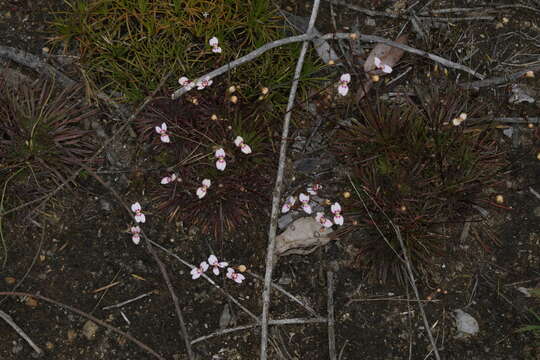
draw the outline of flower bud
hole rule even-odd
[[[238,101],[238,97],[234,95],[230,97],[230,101],[234,104],[236,104]]]

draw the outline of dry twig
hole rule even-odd
[[[327,272],[327,299],[328,321],[328,331],[329,353],[329,360],[337,360],[336,348],[335,329],[334,303],[334,274],[332,270],[328,269]]]
[[[187,353],[190,360],[194,360],[195,356],[191,347],[191,344],[185,323],[182,311],[179,304],[179,301],[169,276],[164,264],[158,256],[153,246],[149,241],[145,241],[147,250],[152,256],[158,265],[163,278],[164,279],[172,299],[177,317],[179,321],[182,337],[186,346]],[[102,178],[100,177],[92,170],[85,165],[81,166],[114,195],[117,200],[126,210],[131,217],[134,218],[134,214],[122,198],[114,189],[104,182]],[[143,232],[140,233],[148,240]]]
[[[268,333],[268,327],[271,287],[274,259],[276,233],[277,231],[277,222],[279,214],[279,206],[283,184],[283,179],[288,141],[289,128],[290,120],[298,86],[300,75],[309,44],[307,40],[303,42],[300,54],[297,63],[288,101],[286,112],[283,123],[278,169],[272,199],[272,205],[266,260],[265,280],[262,297],[263,305],[263,309],[261,317],[261,337],[260,360],[267,360]],[[320,0],[314,0],[313,7],[307,31],[307,35],[312,33],[320,4]]]
[[[276,320],[269,320],[269,325],[294,325],[301,324],[320,323],[327,322],[327,318],[318,317],[314,318],[296,318]],[[243,330],[253,328],[260,326],[260,322],[255,324],[252,324],[219,330],[210,334],[197,338],[191,341],[192,345],[199,342],[204,341],[208,339],[226,334]]]
[[[12,327],[35,351],[37,357],[41,357],[44,353],[30,338],[13,320],[11,316],[4,312],[5,311],[0,310],[0,317]]]
[[[129,334],[124,332],[93,316],[69,305],[61,303],[57,301],[38,294],[33,294],[22,292],[0,292],[0,296],[10,296],[31,297],[36,298],[41,300],[55,305],[62,308],[66,309],[79,315],[122,336],[138,345],[140,348],[156,357],[161,360],[166,360],[164,358],[152,349],[140,341]]]

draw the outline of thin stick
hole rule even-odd
[[[316,318],[296,318],[276,320],[270,320],[269,323],[271,325],[292,325],[299,324],[320,323],[327,322],[327,318],[318,317]],[[243,330],[253,328],[260,326],[260,322],[259,324],[253,324],[241,326],[219,330],[210,334],[197,338],[191,341],[192,345],[199,342],[204,341],[208,339],[226,334]]]
[[[333,294],[334,292],[334,274],[332,270],[328,269],[327,272],[327,299],[328,321],[328,332],[329,354],[329,360],[337,360],[336,348],[335,329],[335,323],[334,300]]]
[[[179,301],[165,266],[158,256],[150,241],[145,241],[147,250],[152,256],[158,265],[163,278],[173,301],[175,310],[180,326],[182,337],[184,340],[189,359],[194,360],[195,356],[192,349],[182,311],[179,304]],[[107,184],[93,171],[84,164],[81,166],[99,182],[110,191],[117,200],[126,210],[131,217],[134,217],[133,213],[125,202],[115,190]],[[146,235],[142,232],[143,237],[147,240]]]
[[[465,89],[478,88],[499,85],[507,83],[512,82],[524,76],[527,72],[531,71],[535,72],[536,71],[540,71],[540,66],[536,66],[523,70],[522,70],[512,74],[503,75],[503,76],[485,79],[481,79],[481,81],[468,82],[457,85]]]
[[[153,294],[155,293],[155,291],[151,291],[146,293],[145,293],[138,296],[134,298],[123,301],[123,302],[108,306],[102,308],[102,310],[108,310],[114,308],[119,308],[132,302],[136,301]]]
[[[408,255],[407,248],[405,247],[403,239],[399,229],[391,220],[390,222],[391,226],[393,227],[401,247],[409,279],[410,284],[414,292],[415,296],[418,301],[418,307],[419,307],[427,334],[432,347],[433,353],[436,359],[439,360],[441,359],[437,349],[437,345],[434,339],[431,331],[431,327],[429,323],[422,304],[420,297],[411,263]]]
[[[203,273],[200,275],[224,295],[253,319],[257,322],[260,322],[259,318],[248,309],[244,306],[235,298],[223,289],[209,277]],[[168,255],[173,257],[179,261],[183,264],[191,269],[196,268],[193,264],[189,263],[161,245],[153,241],[146,236],[147,241],[149,241],[152,245],[168,254]]]
[[[370,35],[359,34],[358,39],[362,41],[382,43],[398,48],[410,53],[425,57],[431,60],[439,63],[449,68],[452,68],[466,72],[479,79],[482,80],[486,77],[481,74],[466,66],[451,61],[443,58],[437,55],[420,50],[407,45],[383,38],[378,36]]]
[[[281,292],[292,300],[300,305],[304,308],[312,315],[315,317],[321,317],[313,308],[306,304],[296,297],[279,285],[273,282],[272,281],[271,285],[273,288]],[[246,273],[247,273],[256,279],[262,282],[264,282],[264,278],[263,278],[259,275],[250,271],[246,271]]]
[[[33,69],[39,73],[46,75],[56,80],[64,87],[71,87],[76,85],[76,82],[57,70],[52,66],[46,63],[37,56],[19,49],[0,45],[0,57],[6,58]]]
[[[474,121],[483,121],[481,120],[513,124],[539,124],[540,122],[540,117],[526,117],[528,118],[520,117],[502,117],[494,118],[486,117],[484,118],[470,118],[471,122]]]
[[[5,321],[28,343],[34,350],[37,356],[37,357],[41,357],[44,353],[30,338],[13,320],[11,316],[4,312],[5,311],[0,310],[0,318],[1,318]]]
[[[164,358],[152,349],[137,339],[130,335],[89,314],[82,311],[69,305],[61,303],[57,301],[38,294],[33,294],[22,292],[0,292],[0,296],[12,296],[33,297],[41,300],[55,305],[68,310],[77,314],[85,318],[122,336],[138,345],[140,348],[153,355],[157,358],[161,360],[166,360]]]
[[[271,49],[284,45],[297,42],[308,41],[316,39],[326,40],[335,39],[357,39],[362,41],[382,43],[398,48],[410,53],[424,57],[441,64],[448,68],[452,68],[466,72],[481,80],[485,79],[483,75],[464,65],[450,61],[437,55],[420,50],[407,45],[392,41],[378,36],[355,33],[332,33],[319,36],[309,32],[302,35],[294,36],[278,40],[268,43],[244,56],[229,63],[202,76],[192,81],[196,82],[205,79],[210,80],[256,58]],[[193,89],[186,87],[182,87],[175,91],[171,97],[174,100]]]
[[[149,241],[145,241],[147,249],[151,254],[157,263],[159,267],[173,301],[178,320],[180,325],[182,336],[184,340],[189,359],[194,360],[195,356],[191,347],[191,343],[189,339],[189,335],[187,329],[184,319],[182,311],[180,307],[178,298],[174,290],[174,288],[171,282],[164,264],[159,258],[155,250]]]
[[[11,290],[12,291],[14,291],[21,286],[31,271],[34,266],[41,251],[45,237],[45,227],[42,227],[42,232],[39,245],[37,250],[31,263],[27,270],[23,276]],[[0,305],[8,298],[4,296],[4,298],[0,300]]]
[[[307,32],[306,34],[295,36],[285,38],[268,43],[242,57],[220,67],[194,80],[195,83],[203,79],[212,79],[227,72],[264,54],[265,52],[274,48],[289,44],[299,42],[304,42],[316,39],[326,40],[337,39],[347,39],[352,37],[354,33],[334,33],[326,34],[321,36],[313,33]],[[192,90],[186,87],[182,87],[175,91],[171,96],[173,100]]]
[[[287,149],[290,120],[298,86],[300,76],[309,42],[304,40],[295,71],[283,124],[280,152],[277,175],[273,193],[272,206],[268,239],[268,243],[266,260],[265,279],[262,297],[263,305],[263,309],[261,317],[261,337],[260,360],[267,360],[268,334],[268,327],[271,287],[274,260],[275,244],[279,211],[279,205],[282,191],[284,170],[287,155],[286,153]],[[320,3],[320,0],[314,0],[312,11],[306,34],[311,34],[316,20]]]

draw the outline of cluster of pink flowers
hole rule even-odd
[[[194,267],[190,272],[193,279],[197,279],[211,267],[214,275],[218,276],[220,273],[220,269],[223,269],[227,267],[226,277],[240,284],[245,280],[245,276],[240,273],[237,273],[234,268],[228,267],[229,263],[227,262],[220,262],[215,255],[211,254],[206,261],[202,261],[198,267]]]
[[[342,210],[341,205],[337,202],[333,203],[331,206],[331,211],[333,215],[333,222],[325,217],[325,214],[322,212],[317,212],[315,217],[316,221],[320,223],[323,227],[328,228],[334,224],[339,225],[344,225],[344,219],[341,214]],[[310,195],[317,195],[317,192],[322,189],[322,185],[318,184],[311,185],[306,190],[309,194],[301,193],[299,194],[298,198],[300,202],[300,208],[307,214],[312,214],[312,209],[310,203]],[[281,209],[282,213],[286,213],[292,209],[296,202],[296,196],[289,196],[283,205]]]
[[[139,202],[136,202],[131,205],[131,209],[134,213],[134,218],[137,223],[145,223],[146,219]],[[133,226],[129,229],[132,235],[132,240],[136,245],[140,243],[140,238],[141,228],[137,225],[138,226]]]

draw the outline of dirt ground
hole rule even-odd
[[[4,219],[4,235],[9,247],[7,265],[0,270],[0,291],[17,291],[42,295],[81,310],[138,339],[167,359],[187,359],[171,297],[157,265],[143,246],[134,246],[127,231],[131,219],[104,186],[89,178],[73,191],[63,191],[41,213],[31,213],[31,206]],[[539,360],[540,344],[530,333],[519,333],[515,330],[534,321],[527,309],[538,309],[538,302],[517,289],[540,287],[540,163],[535,156],[540,150],[538,128],[516,125],[511,139],[501,132],[499,141],[507,148],[511,165],[504,180],[504,206],[491,210],[481,224],[472,223],[468,239],[460,240],[463,223],[450,230],[455,234],[443,258],[436,260],[441,269],[433,283],[418,282],[421,297],[442,359]],[[347,240],[339,240],[306,256],[294,255],[279,259],[273,280],[315,311],[315,315],[277,290],[272,294],[272,319],[327,317],[327,268],[335,269],[336,348],[339,359],[434,359],[417,304],[410,289],[391,281],[382,284],[368,281],[363,272],[347,267]],[[412,7],[406,16],[396,19],[379,14],[370,15],[334,4],[335,17],[331,16],[329,3],[323,1],[317,26],[321,32],[331,32],[356,26],[364,33],[394,38],[404,27],[411,33],[410,45],[465,64],[493,78],[540,64],[540,3],[536,1],[393,1],[357,0],[355,6],[388,14]],[[230,327],[254,324],[254,319],[205,280],[192,281],[189,269],[169,253],[195,264],[204,259],[211,248],[233,264],[245,264],[251,272],[264,277],[267,223],[257,224],[248,232],[220,240],[199,236],[195,230],[166,222],[157,213],[147,212],[153,226],[145,228],[149,237],[169,251],[156,250],[171,276],[192,340],[220,330],[220,323]],[[104,327],[96,327],[75,313],[34,297],[0,297],[0,307],[45,353],[45,359],[148,359],[153,357],[124,337]],[[50,10],[63,7],[61,0],[31,1],[0,0],[0,45],[16,47],[39,55],[47,45],[46,21],[51,19]],[[272,326],[269,355],[270,359],[328,359],[327,323],[313,323]],[[260,334],[256,327],[199,341],[193,347],[199,359],[258,359]],[[489,112],[501,117],[538,117],[540,113],[540,71],[535,78],[514,80],[527,85],[537,102],[508,105],[509,83],[481,89],[479,93],[489,105]],[[247,273],[242,286],[221,277],[216,283],[256,316],[262,312],[262,281]],[[0,359],[33,359],[31,347],[4,321],[0,321]],[[419,39],[408,21],[426,10],[474,7],[485,9],[425,16],[452,17],[422,28],[431,34],[428,40]],[[431,71],[433,62],[407,54],[391,76],[398,76],[411,66],[416,69],[395,83],[391,90],[408,87],[411,77]],[[144,199],[130,186],[134,173],[110,170],[114,167],[104,163],[102,175],[123,197]],[[480,332],[467,338],[457,333],[454,310],[461,309],[477,319]],[[128,168],[137,166],[144,160],[134,157],[136,142],[130,138],[115,146]],[[310,15],[303,2],[281,2],[282,7],[300,16]],[[109,137],[117,125],[99,120]],[[142,298],[121,307],[105,308],[144,294]],[[491,20],[456,20],[456,18],[491,16]],[[306,130],[296,129],[293,137]],[[490,239],[494,236],[498,242],[496,247]]]

